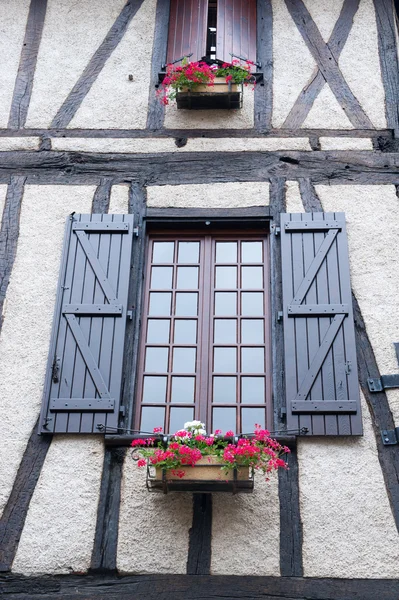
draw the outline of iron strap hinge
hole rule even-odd
[[[381,392],[385,389],[399,388],[399,374],[395,374],[393,375],[383,375],[379,378],[368,378],[367,382],[368,384],[369,391],[373,393]]]
[[[133,234],[136,236],[134,237],[139,237],[139,228],[137,227],[135,228],[133,228]]]
[[[384,446],[396,445],[399,444],[399,427],[394,428],[396,429],[390,430],[382,430],[381,433],[382,441]]]

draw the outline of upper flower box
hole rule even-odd
[[[177,109],[238,109],[242,108],[243,98],[243,84],[237,84],[230,81],[226,82],[225,78],[221,77],[216,77],[212,85],[200,84],[193,90],[185,87],[178,91],[176,95]]]

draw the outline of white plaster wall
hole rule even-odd
[[[7,127],[15,83],[25,31],[30,1],[28,0],[1,0],[0,5],[0,127],[3,128]]]
[[[341,129],[353,129],[354,127],[336,99],[327,82],[315,100],[313,105],[302,126],[304,128],[318,128]]]
[[[369,138],[352,138],[348,137],[344,138],[334,137],[320,137],[320,142],[321,150],[365,150],[372,151],[373,149],[372,140]]]
[[[325,211],[342,211],[346,213],[352,286],[360,307],[381,374],[395,373],[399,370],[393,343],[398,341],[399,321],[399,305],[397,299],[399,287],[399,203],[394,185],[360,186],[320,186],[316,187]],[[388,398],[397,426],[399,423],[399,390],[389,390]]]
[[[21,538],[13,565],[13,572],[27,575],[47,573],[58,574],[86,571],[89,567],[94,538],[103,459],[103,437],[87,436],[54,436],[30,504]]]
[[[8,186],[6,185],[0,185],[0,228],[1,230],[1,225],[4,208],[6,199],[7,189]]]
[[[334,3],[329,0],[304,0],[304,3],[316,24],[324,41],[328,42],[336,22],[338,20],[343,4],[343,0],[334,0]]]
[[[49,0],[35,74],[31,101],[27,119],[27,127],[48,127],[56,113],[71,90],[98,47],[101,43],[125,4],[125,0],[98,0],[94,3],[90,0],[81,0],[73,2],[69,0]]]
[[[156,0],[145,0],[128,27],[123,38],[105,65],[69,126],[73,128],[126,128],[141,129],[146,127],[153,42],[155,23]],[[129,81],[128,76],[133,73],[133,81]]]
[[[264,482],[264,476],[257,474],[253,494],[239,494],[235,496],[224,494],[214,494],[212,501],[212,546],[211,575],[220,575],[224,574],[242,576],[246,575],[267,576],[280,576],[280,524],[278,486],[278,476],[274,473],[269,482]],[[245,560],[243,558],[245,548]]]
[[[111,191],[109,209],[109,214],[127,214],[129,211],[129,186],[125,185],[116,185],[111,187]]]
[[[38,150],[40,141],[40,137],[0,137],[0,151],[29,150]]]
[[[148,206],[157,207],[179,207],[216,208],[233,208],[253,206],[261,206],[269,204],[269,184],[261,182],[245,182],[243,183],[224,183],[202,184],[155,186],[151,186],[147,188],[147,202]]]
[[[25,187],[20,220],[20,231],[16,257],[7,291],[3,325],[0,338],[0,440],[0,511],[2,511],[10,493],[18,467],[33,427],[39,414],[48,352],[64,230],[66,217],[74,210],[78,212],[90,212],[91,203],[95,188],[91,186],[41,186],[29,185]]]
[[[189,531],[192,524],[192,494],[171,494],[149,493],[146,488],[145,475],[145,469],[139,469],[128,452],[124,465],[121,494],[117,560],[117,569],[123,573],[170,573],[185,574],[188,553]]]
[[[298,439],[298,450],[301,519],[303,523],[303,560],[305,577],[369,578],[399,578],[399,548],[397,531],[391,511],[379,462],[368,407],[362,397],[362,408],[364,428],[364,436],[359,438]]]
[[[298,182],[296,181],[286,181],[286,213],[300,213],[305,212],[303,205]]]

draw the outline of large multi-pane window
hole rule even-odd
[[[149,236],[137,397],[138,401],[136,428],[151,433],[154,427],[161,426],[167,432],[173,432],[183,427],[184,422],[195,418],[205,422],[209,432],[217,429],[232,430],[237,433],[253,432],[255,423],[270,424],[270,386],[269,295],[268,288],[269,272],[267,235],[250,232],[240,236],[222,234],[173,236],[157,234]]]

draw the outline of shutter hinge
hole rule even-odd
[[[352,367],[352,365],[351,361],[347,361],[345,364],[345,371],[347,375],[349,375],[351,371]]]
[[[136,236],[134,237],[139,237],[139,228],[137,227],[135,228],[133,228],[133,234]]]
[[[399,374],[394,375],[383,375],[379,378],[368,378],[367,382],[368,384],[369,391],[373,393],[381,392],[385,389],[399,388]]]
[[[286,416],[287,412],[285,407],[280,407],[279,412],[279,417],[280,421],[284,422],[286,420]]]
[[[274,226],[274,234],[275,236],[279,236],[281,232],[281,228],[278,226]]]
[[[399,427],[394,428],[396,429],[390,430],[382,430],[381,433],[382,441],[384,446],[396,445],[399,444]]]
[[[279,322],[283,320],[283,311],[278,311],[277,314],[277,322]]]
[[[132,310],[128,310],[127,313],[127,319],[132,320],[133,318],[133,312]]]
[[[120,406],[119,408],[119,412],[120,416],[124,417],[125,415],[125,408],[124,406]]]
[[[54,383],[58,383],[59,381],[60,360],[60,358],[56,356],[54,356],[54,358],[52,366],[52,380]]]

